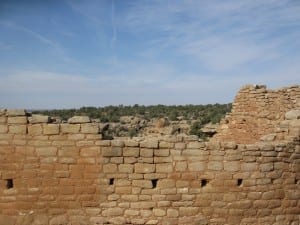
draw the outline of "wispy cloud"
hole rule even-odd
[[[159,48],[172,49],[179,54],[184,54],[208,69],[213,70],[224,71],[243,66],[247,63],[278,59],[285,56],[281,49],[282,45],[286,44],[295,46],[299,48],[299,44],[290,42],[292,36],[299,37],[300,11],[300,5],[292,1],[284,0],[254,1],[191,1],[171,2],[166,9],[164,2],[160,1],[151,4],[147,4],[139,2],[132,4],[128,13],[120,18],[120,22],[125,27],[133,32],[142,32],[151,31],[162,35],[157,36],[155,41],[151,40],[154,48]]]
[[[11,21],[0,21],[0,25],[10,29],[16,30],[27,34],[28,35],[29,35],[36,40],[40,41],[39,42],[48,46],[63,60],[67,62],[73,62],[73,59],[67,55],[63,47],[57,42],[51,39],[47,38],[47,37],[26,27],[15,23]]]

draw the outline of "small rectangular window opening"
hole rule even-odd
[[[114,178],[110,178],[109,181],[109,185],[113,185],[114,183]]]
[[[6,182],[6,188],[8,189],[12,189],[14,185],[13,183],[13,179],[8,179],[6,180],[7,184]]]
[[[156,188],[158,179],[153,179],[151,180],[152,182],[152,188]]]
[[[241,186],[243,182],[243,179],[238,179],[237,182],[237,186]]]
[[[202,179],[200,185],[202,186],[200,187],[204,187],[208,184],[208,180],[206,179]]]

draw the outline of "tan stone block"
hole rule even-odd
[[[115,173],[119,170],[117,170],[117,165],[115,164],[105,164],[107,165],[103,165],[103,173]]]
[[[154,163],[164,163],[173,162],[173,158],[171,156],[165,157],[156,157],[158,156],[154,157]]]
[[[37,147],[36,150],[37,155],[40,156],[55,156],[57,153],[57,148],[55,147]]]
[[[9,109],[6,111],[6,115],[11,116],[24,116],[26,115],[26,111],[23,109]]]
[[[86,147],[81,149],[80,151],[80,155],[86,157],[95,156],[93,157],[100,155],[100,146],[96,146],[92,147]]]
[[[197,214],[199,210],[199,208],[197,207],[180,207],[179,210],[179,216],[193,216],[197,215]]]
[[[42,125],[38,124],[33,124],[35,125],[29,125],[28,128],[28,134],[31,135],[40,135],[44,132],[43,131]]]
[[[111,140],[111,146],[118,147],[124,147],[125,145],[123,140],[118,140],[114,139],[116,140]]]
[[[164,163],[160,164],[156,164],[156,172],[159,173],[169,173],[173,172],[173,167],[172,163]]]
[[[252,163],[241,163],[241,171],[246,171],[244,172],[252,171],[256,171],[258,167],[258,164],[254,162]]]
[[[43,124],[43,133],[47,135],[52,135],[59,134],[60,127],[59,124]]]
[[[208,169],[211,170],[217,170],[215,171],[223,170],[223,162],[221,161],[209,161],[207,165]]]
[[[147,140],[140,142],[140,147],[143,148],[150,148],[157,149],[158,147],[158,140]]]
[[[153,173],[155,170],[155,164],[141,163],[136,163],[135,166],[135,173]]]
[[[169,179],[160,179],[162,180],[158,180],[157,185],[158,188],[172,188],[176,187],[175,180]]]
[[[138,147],[139,146],[139,142],[135,140],[125,140],[124,142],[125,146],[130,147]]]
[[[80,129],[80,124],[61,124],[60,127],[61,125],[61,129],[62,133],[78,133]]]
[[[132,182],[132,186],[135,187],[148,188],[152,188],[152,182],[149,180],[133,180]]]
[[[9,128],[9,133],[18,134],[26,134],[27,132],[27,126],[25,125],[10,125]]]
[[[136,147],[125,147],[123,150],[123,156],[132,157],[139,157],[139,155],[140,149]]]
[[[7,133],[8,131],[8,125],[4,125],[0,124],[0,133]]]
[[[81,124],[81,133],[90,134],[98,134],[99,132],[99,124],[95,123],[84,123],[86,124]]]
[[[140,201],[138,202],[134,202],[130,203],[131,208],[136,209],[147,209],[154,208],[155,206],[155,202],[149,201]]]
[[[140,214],[139,210],[136,210],[129,209],[125,210],[125,215],[128,216],[138,216]]]
[[[175,143],[175,149],[177,149],[182,150],[186,148],[186,144],[181,142],[177,142],[179,143]]]
[[[117,179],[114,181],[114,185],[117,186],[130,186],[131,184],[131,180],[125,179]]]
[[[206,164],[208,163],[202,162],[198,161],[200,162],[192,162],[188,163],[188,167],[189,171],[204,171],[206,167]]]
[[[165,141],[160,141],[159,144],[159,148],[161,149],[168,148],[169,149],[174,147],[174,143]]]
[[[187,144],[187,148],[190,149],[197,149],[204,148],[205,147],[205,143],[204,142],[194,141],[192,142],[190,142]]]
[[[170,155],[170,150],[168,149],[155,149],[154,151],[154,155],[160,157],[166,157]]]
[[[183,156],[202,156],[202,151],[205,151],[201,149],[185,149],[187,150],[183,150],[182,153]]]
[[[153,157],[153,149],[141,148],[140,151],[140,156],[143,157]]]
[[[166,210],[165,209],[155,208],[154,207],[153,212],[154,216],[161,217],[166,215]]]
[[[126,194],[131,194],[132,192],[132,187],[130,186],[125,187],[127,186],[121,186],[119,187],[115,187],[115,193],[118,194],[123,194],[121,195]]]
[[[176,209],[169,208],[168,210],[167,208],[167,217],[173,218],[177,218],[179,215],[179,211]]]
[[[32,116],[28,118],[30,123],[32,124],[41,123],[46,123],[50,122],[50,117],[45,115],[33,114]]]
[[[80,141],[84,139],[85,137],[85,135],[83,134],[68,134],[67,137],[68,140]],[[88,142],[93,143],[93,141],[90,141]],[[78,145],[78,142],[75,144]]]
[[[102,153],[103,156],[106,157],[113,157],[122,156],[122,148],[120,147],[101,147]]]
[[[90,123],[90,118],[87,116],[74,116],[68,119],[68,123],[73,124],[88,123]]]
[[[18,116],[14,117],[8,117],[7,119],[7,123],[10,124],[27,124],[27,117],[25,116]]]
[[[115,207],[114,208],[110,208],[102,211],[102,215],[105,216],[118,216],[123,215],[123,211],[125,211],[121,208]]]
[[[240,170],[240,162],[236,161],[231,161],[233,162],[224,162],[224,170],[227,171],[232,172],[236,172]]]
[[[127,164],[133,164],[139,161],[138,160],[136,157],[124,157],[124,163]]]
[[[122,164],[118,165],[118,171],[121,173],[129,173],[129,174],[133,173],[133,170],[134,166],[130,164]]]
[[[176,162],[175,167],[175,171],[178,172],[186,171],[187,169],[187,162],[183,161],[184,162]]]

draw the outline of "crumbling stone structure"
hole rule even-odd
[[[242,105],[249,106],[240,116],[245,116],[253,121],[260,119],[260,113],[254,113],[255,109],[260,109],[254,96],[261,89],[253,86],[242,89],[235,101],[232,114],[228,116],[228,128],[209,142],[201,142],[191,137],[184,138],[178,136],[168,137],[158,140],[151,139],[139,140],[101,140],[98,123],[91,123],[88,117],[73,117],[66,123],[61,124],[51,123],[48,116],[30,115],[23,110],[0,110],[0,225],[49,225],[129,224],[216,224],[273,224],[280,225],[285,224],[298,225],[300,221],[300,132],[299,85],[285,90],[291,90],[283,102],[285,106],[279,109],[278,117],[273,117],[276,108],[265,108],[266,113],[270,109],[267,120],[276,122],[258,123],[249,130],[247,126],[233,126],[233,121],[238,119],[238,112],[242,112]],[[236,129],[245,136],[249,133],[249,144],[246,138],[226,141],[235,136],[229,129]],[[245,93],[251,89],[255,92],[247,102]],[[261,136],[254,133],[253,129],[257,130]],[[259,131],[260,124],[264,132]],[[253,110],[250,106],[253,102]]]

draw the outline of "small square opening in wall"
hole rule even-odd
[[[158,179],[153,179],[151,180],[152,184],[152,188],[156,188],[157,187],[157,183]]]
[[[200,183],[201,187],[205,187],[208,183],[208,180],[206,179],[202,179]]]
[[[242,186],[243,182],[243,179],[237,179],[237,186]]]
[[[13,180],[14,179],[6,179],[6,188],[8,189],[12,189],[14,187]]]
[[[109,181],[109,185],[113,185],[114,183],[114,178],[110,178]]]

